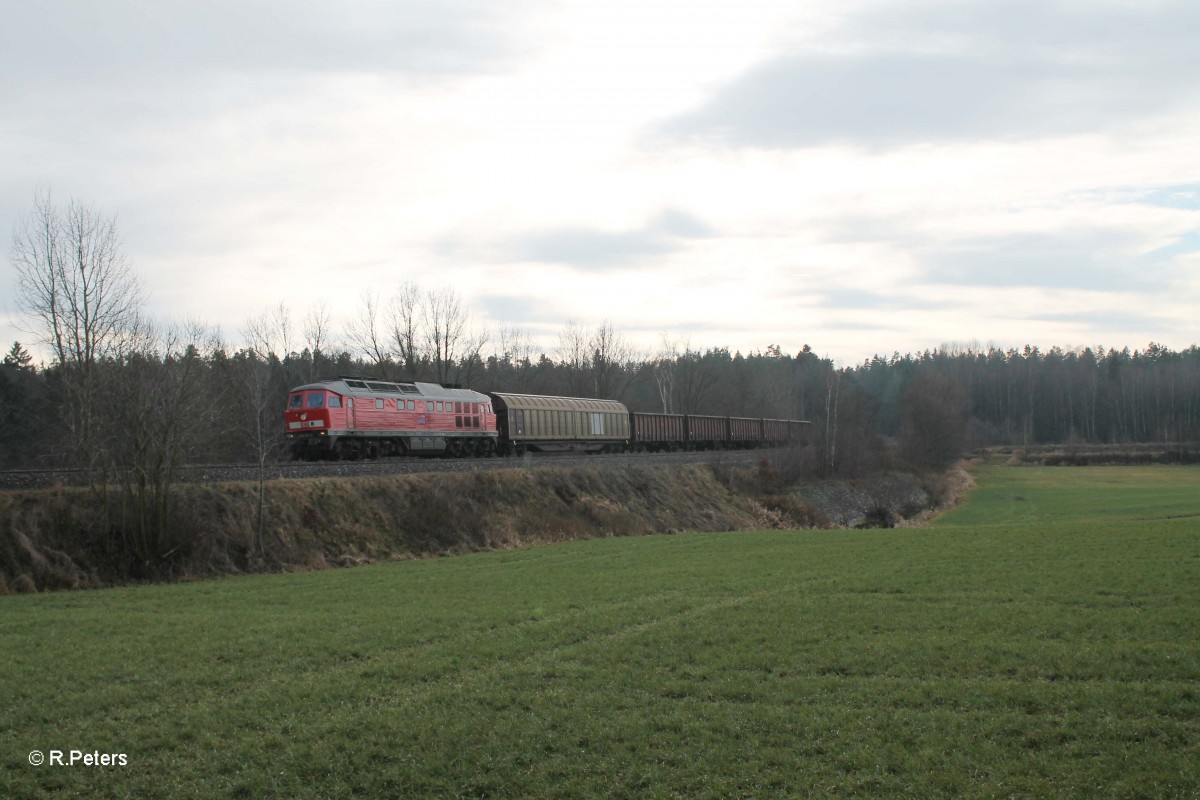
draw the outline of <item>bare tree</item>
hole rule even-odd
[[[281,361],[292,352],[294,336],[291,311],[285,303],[281,302],[269,311],[266,316],[270,326],[271,334],[277,350],[278,356]]]
[[[181,326],[163,326],[141,319],[128,326],[100,367],[103,384],[99,409],[104,419],[106,472],[117,488],[118,526],[123,551],[146,578],[160,572],[161,562],[186,543],[172,540],[168,513],[177,469],[200,447],[211,431],[217,406],[205,394],[205,357],[215,349],[216,336],[204,325],[193,321]]]
[[[591,362],[588,331],[580,320],[570,319],[559,333],[559,342],[558,351],[559,361],[566,373],[567,393],[573,396],[584,396],[589,394],[590,376],[588,372]]]
[[[325,356],[325,351],[330,347],[331,316],[328,306],[322,298],[311,307],[305,316],[303,323],[303,335],[310,358],[308,377],[310,383],[316,379],[319,361]]]
[[[662,405],[662,413],[667,414],[673,413],[677,362],[679,357],[679,343],[675,340],[668,337],[667,333],[663,331],[661,345],[658,353],[652,365],[653,374]]]
[[[368,359],[374,362],[379,378],[388,379],[391,354],[382,327],[383,322],[380,318],[381,312],[378,294],[365,290],[361,297],[362,307],[357,317],[347,324],[347,336],[352,346]]]
[[[71,460],[80,466],[95,468],[98,451],[96,446],[97,366],[99,360],[111,354],[120,336],[134,322],[145,300],[142,284],[123,253],[115,219],[73,199],[61,210],[47,192],[35,196],[33,211],[14,232],[10,256],[18,277],[18,306],[34,320],[40,341],[49,346],[62,375],[64,424],[70,438]]]
[[[637,372],[637,365],[642,359],[641,355],[631,343],[615,330],[611,322],[606,318],[593,332],[588,341],[588,349],[591,355],[590,361],[593,397],[621,400]]]
[[[534,358],[535,352],[532,337],[528,331],[508,324],[501,324],[498,333],[500,352],[500,361],[511,374],[511,383],[505,388],[518,393],[527,391],[529,383],[535,369]]]
[[[842,371],[837,369],[827,372],[826,379],[825,425],[825,458],[826,474],[834,474],[837,467],[838,409],[841,392],[841,385]]]
[[[720,365],[730,358],[727,350],[709,350],[702,354],[686,345],[683,352],[678,358],[676,368],[676,386],[679,400],[678,409],[681,414],[706,413],[714,389],[720,382]]]
[[[240,406],[242,426],[253,445],[258,479],[255,535],[252,547],[262,556],[265,524],[265,484],[267,463],[278,451],[282,443],[279,433],[282,404],[278,401],[287,387],[278,388],[276,377],[281,360],[278,354],[283,344],[283,332],[277,324],[278,317],[269,310],[256,317],[248,319],[243,330],[246,347],[241,354],[236,372],[240,386],[236,394],[236,404]]]
[[[390,308],[390,336],[404,369],[404,376],[410,380],[420,380],[423,357],[424,333],[421,327],[422,323],[423,293],[419,286],[413,281],[407,281],[401,285],[392,301]]]
[[[452,383],[461,372],[461,366],[475,363],[487,339],[486,334],[469,330],[469,315],[459,294],[451,288],[445,287],[425,293],[422,309],[422,323],[425,336],[428,356],[437,382],[443,384]]]
[[[915,375],[901,401],[902,423],[900,438],[900,454],[909,465],[933,469],[943,469],[960,457],[967,443],[967,399],[963,386],[951,377],[934,371],[924,370]]]
[[[455,379],[456,383],[470,387],[476,375],[483,367],[483,359],[481,354],[490,339],[490,337],[486,330],[480,327],[469,327],[463,339],[463,343],[459,351],[458,364],[458,373]]]

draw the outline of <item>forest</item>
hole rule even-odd
[[[1073,350],[942,348],[917,354],[878,356],[852,367],[840,367],[805,348],[794,355],[772,348],[743,355],[720,347],[701,351],[684,348],[647,357],[629,350],[620,361],[596,342],[622,340],[606,323],[588,337],[594,347],[575,362],[559,353],[494,352],[451,363],[448,383],[462,382],[476,390],[613,398],[639,411],[808,419],[829,475],[859,472],[872,457],[860,450],[919,436],[949,436],[952,455],[975,446],[1071,443],[1176,443],[1200,439],[1200,347],[1176,351],[1152,343],[1142,350],[1089,348]],[[57,363],[37,367],[21,343],[14,343],[0,365],[0,465],[6,468],[92,464],[96,455],[73,445],[86,441],[87,450],[116,452],[164,445],[176,438],[180,461],[245,462],[282,456],[282,411],[289,388],[340,374],[438,381],[434,360],[425,354],[409,364],[368,360],[344,347],[330,353],[308,348],[279,353],[267,346],[227,348],[212,340],[176,337],[98,358],[86,396],[87,409],[76,408],[72,377],[82,367]],[[933,430],[918,432],[922,418]]]
[[[991,445],[1176,443],[1200,440],[1200,347],[1173,350],[1153,342],[1138,350],[1110,347],[1002,349],[994,346],[950,345],[916,354],[878,355],[854,366],[839,366],[805,346],[794,355],[773,344],[745,354],[721,347],[700,349],[664,333],[654,351],[640,350],[608,321],[592,326],[573,320],[564,325],[552,346],[536,343],[529,332],[508,324],[489,331],[476,322],[458,291],[404,282],[388,297],[365,293],[353,318],[335,321],[323,302],[298,315],[281,303],[246,321],[235,345],[203,323],[151,320],[142,281],[121,250],[115,220],[75,200],[64,208],[41,196],[22,227],[15,231],[10,257],[18,272],[18,304],[29,329],[49,359],[36,364],[28,348],[15,341],[0,364],[0,468],[70,466],[86,469],[97,484],[114,479],[169,484],[174,468],[186,462],[264,462],[283,457],[282,411],[289,388],[338,375],[437,382],[471,389],[618,399],[634,410],[811,420],[809,473],[848,476],[889,465],[941,467],[972,447]]]

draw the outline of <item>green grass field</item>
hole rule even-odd
[[[86,592],[0,597],[0,797],[1032,797],[1194,797],[1200,794],[1200,468],[1022,468],[981,466],[972,499],[925,529],[707,534],[608,539],[531,549],[318,572]],[[29,751],[72,751],[125,754],[126,766],[30,766]]]

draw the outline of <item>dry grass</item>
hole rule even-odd
[[[692,531],[771,530],[900,524],[927,509],[949,507],[967,476],[962,469],[948,476],[889,474],[855,480],[795,485],[801,454],[771,453],[754,466],[629,467],[621,469],[509,470],[363,477],[277,480],[268,483],[260,530],[257,485],[251,482],[176,486],[157,553],[148,559],[133,559],[117,512],[88,490],[75,487],[0,493],[0,594],[95,587],[135,582],[195,579],[219,575],[307,570],[410,558],[518,548],[570,540]]]
[[[406,558],[514,548],[578,539],[684,531],[709,531],[796,526],[790,516],[718,483],[709,469],[690,467],[666,468],[483,471],[464,474],[430,474],[356,478],[284,480],[269,483],[262,532],[258,532],[256,486],[246,483],[177,486],[158,562],[131,564],[123,554],[120,525],[106,516],[101,500],[83,488],[0,493],[0,553],[3,557],[1,592],[91,587],[125,583],[147,574],[156,580],[191,579],[223,574],[303,570]]]

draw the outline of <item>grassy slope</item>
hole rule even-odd
[[[144,561],[130,555],[115,514],[108,519],[98,498],[86,489],[63,488],[0,493],[0,596],[10,589],[95,588],[154,579],[165,580],[287,570],[402,557],[502,549],[593,537],[634,535],[681,530],[721,531],[739,528],[785,527],[752,496],[726,488],[705,465],[668,468],[631,466],[620,469],[514,469],[347,478],[292,479],[267,482],[262,541],[257,538],[257,486],[251,482],[177,485],[161,539],[145,550],[153,555]]]
[[[324,797],[505,796],[591,797],[876,796],[1185,797],[1200,792],[1200,470],[1185,468],[1008,468],[982,467],[973,500],[923,530],[682,535],[578,542],[534,549],[319,572],[104,591],[0,598],[1,684],[12,699],[0,706],[0,796]],[[126,752],[129,767],[28,767],[27,751],[52,748]]]

